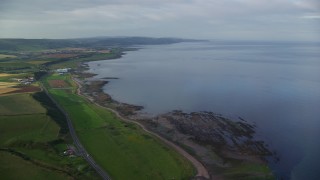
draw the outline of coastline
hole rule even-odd
[[[146,132],[161,140],[163,142],[168,145],[182,155],[187,159],[193,164],[197,171],[196,179],[197,178],[203,178],[210,179],[210,177],[208,172],[204,166],[195,158],[185,151],[180,147],[164,138],[153,132],[149,130],[142,124],[138,122],[131,120],[127,119],[127,118],[122,116],[119,112],[115,110],[101,105],[93,100],[89,97],[81,93],[81,86],[82,88],[81,82],[77,79],[73,78],[74,82],[76,82],[78,86],[77,90],[77,94],[84,97],[90,101],[98,106],[106,109],[112,112],[118,117],[122,120],[126,122],[133,123],[137,125],[143,129]]]
[[[252,139],[255,132],[254,127],[241,118],[240,121],[233,121],[211,112],[194,112],[189,114],[179,111],[174,111],[154,117],[144,117],[136,113],[144,107],[114,101],[111,96],[102,91],[102,87],[108,83],[108,79],[117,79],[117,77],[96,79],[92,78],[97,74],[92,74],[87,72],[88,68],[88,64],[81,64],[81,68],[76,75],[78,76],[74,81],[79,85],[78,92],[94,103],[113,112],[119,117],[125,121],[137,124],[147,132],[156,136],[175,149],[181,154],[186,157],[183,152],[194,159],[198,165],[203,166],[202,170],[198,170],[198,174],[209,179],[216,179],[225,178],[227,174],[233,173],[233,171],[229,172],[230,169],[236,170],[243,165],[266,167],[263,172],[252,172],[248,170],[242,172],[242,176],[257,177],[274,177],[271,171],[267,166],[266,157],[274,156],[272,152],[268,150],[264,142]],[[211,125],[204,131],[203,130],[206,125],[201,120],[201,118],[211,116],[206,122],[210,121]],[[231,134],[231,138],[226,138],[225,134]],[[239,139],[245,137],[245,141]],[[198,120],[194,124],[194,119]],[[213,133],[212,129],[217,129]],[[211,136],[214,138],[205,138]],[[181,153],[177,148],[182,150]],[[231,145],[227,143],[233,142]]]

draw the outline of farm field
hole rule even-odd
[[[42,89],[36,84],[30,85],[23,85],[15,80],[12,79],[17,78],[23,78],[27,76],[28,75],[23,73],[19,74],[14,74],[0,73],[0,96],[3,95],[15,93],[25,93],[38,92]]]
[[[14,74],[1,73],[0,72],[0,77],[4,77],[11,76]]]
[[[18,90],[20,89],[15,87],[14,86],[18,85],[18,83],[8,82],[1,82],[0,80],[0,95],[11,92]]]
[[[25,86],[19,87],[19,88],[15,90],[10,92],[11,93],[30,93],[37,92],[41,91],[41,88],[37,86],[31,85],[27,86]]]
[[[17,56],[13,55],[0,54],[0,61],[1,59],[10,58],[15,58]]]
[[[27,61],[27,63],[34,65],[39,65],[44,64],[48,62],[49,62],[51,61],[41,60],[30,60],[32,61]]]
[[[2,62],[0,59],[0,72],[11,73],[19,73],[34,72],[38,70],[36,65],[27,63],[28,62],[16,61]]]
[[[31,74],[23,73],[14,73],[16,74],[8,73],[0,73],[0,82],[12,82],[12,80],[10,79],[15,78],[24,78],[22,77],[27,76]]]
[[[43,55],[42,58],[68,58],[75,57],[79,54],[65,54],[62,53],[58,54],[53,54]]]
[[[51,88],[65,88],[70,86],[63,80],[58,79],[56,80],[50,80],[48,81]]]
[[[33,99],[31,94],[19,94],[17,95],[12,95],[4,96],[0,97],[0,115],[17,115],[15,116],[26,114],[45,114],[47,110],[43,107],[42,107],[40,103]]]
[[[32,164],[20,158],[8,153],[0,151],[0,158],[2,162],[7,162],[5,163],[0,163],[0,173],[2,178],[11,179],[31,179],[29,180],[38,179],[54,180],[61,179],[68,179],[68,176],[65,175],[57,172],[53,172],[45,169],[41,169],[35,165]]]
[[[96,161],[100,165],[109,173],[112,179],[135,179],[139,180],[146,179],[190,179],[195,173],[193,166],[182,156],[168,147],[158,139],[144,132],[141,128],[136,125],[124,122],[119,119],[112,113],[103,108],[96,106],[82,97],[75,94],[70,91],[55,89],[49,89],[50,93],[67,112],[73,121],[74,126],[82,144],[83,144],[89,153]],[[70,77],[66,76],[50,76],[45,83],[48,87],[48,81],[55,79],[65,79],[70,82]]]
[[[75,179],[98,179],[95,173],[81,157],[72,157],[62,156],[63,152],[70,143],[65,133],[61,135],[61,127],[57,122],[57,118],[48,114],[49,110],[43,105],[48,104],[44,98],[40,103],[35,97],[43,97],[43,96],[32,94],[15,94],[0,97],[0,155],[1,161],[0,170],[1,178],[6,179]],[[58,114],[52,113],[52,109],[50,114]]]
[[[52,74],[51,76],[47,77],[45,82],[44,83],[47,87],[54,88],[66,88],[74,92],[76,91],[76,83],[73,82],[70,75],[66,75]]]

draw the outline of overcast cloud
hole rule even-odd
[[[200,38],[204,39],[244,39],[283,40],[320,40],[320,1],[316,0],[66,0],[62,1],[52,0],[0,0],[0,37],[43,38],[68,38],[83,37],[106,36],[142,36],[165,37]]]

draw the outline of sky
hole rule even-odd
[[[160,37],[172,37],[202,39],[252,40],[292,40],[315,41],[320,39],[320,0],[65,0],[61,1],[55,0],[0,0],[0,38],[71,38],[86,37],[109,36],[137,36]]]

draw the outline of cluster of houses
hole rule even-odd
[[[25,85],[29,85],[35,81],[34,77],[27,77],[25,78],[14,78],[11,80],[18,81],[20,84]]]

